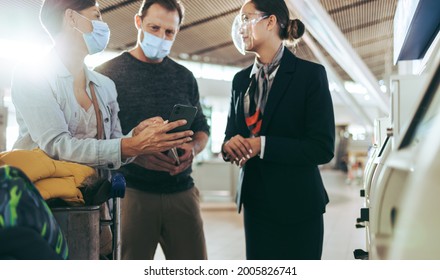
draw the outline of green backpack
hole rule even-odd
[[[68,259],[68,248],[66,240],[61,230],[50,209],[33,184],[29,179],[20,169],[10,166],[2,166],[0,169],[0,231],[19,227],[31,229],[44,239],[60,259]]]

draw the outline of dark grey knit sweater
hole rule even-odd
[[[143,120],[156,116],[160,116],[164,119],[168,119],[174,104],[183,104],[197,106],[198,112],[191,128],[194,132],[203,131],[209,134],[209,127],[200,105],[197,83],[191,71],[167,57],[161,63],[155,64],[139,61],[126,51],[117,57],[99,66],[94,70],[107,76],[115,82],[118,95],[117,99],[120,109],[119,116],[123,133],[126,134]],[[194,184],[191,175],[191,168],[175,176],[171,176],[166,172],[156,171],[145,169],[135,164],[124,165],[120,170],[125,176],[129,186],[134,188],[157,193],[168,193],[181,191],[191,188]]]

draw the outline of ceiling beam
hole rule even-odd
[[[227,16],[231,14],[234,14],[240,11],[241,8],[236,8],[238,9],[235,9],[228,11],[222,13],[197,20],[187,24],[182,25],[180,29],[180,31],[202,24]]]
[[[392,48],[385,48],[381,49],[377,49],[373,51],[364,53],[361,53],[360,56],[363,61],[366,62],[366,60],[370,60],[376,58],[381,58],[382,63],[385,63],[383,57],[389,53],[392,52]],[[334,62],[333,60],[332,65],[338,65],[338,64],[335,60]],[[332,57],[328,55],[325,57],[331,59]]]
[[[337,88],[334,91],[338,93],[340,97],[343,101],[352,111],[356,118],[360,120],[365,126],[368,131],[372,131],[373,125],[373,121],[365,111],[363,107],[359,104],[353,95],[346,90],[343,81],[334,68],[310,36],[306,33],[303,37],[303,41],[304,40],[320,63],[325,67],[329,77],[329,80],[335,83]]]
[[[367,28],[372,26],[376,25],[389,21],[393,21],[393,16],[387,16],[389,17],[385,17],[377,19],[367,22],[363,23],[359,25],[350,27],[343,29],[341,29],[342,33],[346,34],[354,31],[358,31],[361,29]]]
[[[141,2],[138,0],[126,0],[117,4],[101,9],[101,14],[104,14],[109,12],[115,10],[119,9],[136,2]]]
[[[328,11],[328,12],[330,15],[338,13],[344,11],[354,8],[356,8],[363,5],[376,1],[377,0],[360,0],[360,1],[339,7]]]
[[[359,48],[368,45],[380,42],[382,41],[391,40],[393,39],[393,34],[391,33],[389,34],[366,40],[357,42],[353,42],[352,45],[355,48]]]
[[[384,115],[388,115],[390,110],[389,97],[381,91],[377,80],[368,67],[353,48],[339,28],[318,0],[289,0],[288,3],[297,13],[304,22],[311,34],[332,57],[345,71],[353,80],[363,85],[372,97],[379,109]]]

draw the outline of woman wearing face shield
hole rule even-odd
[[[159,117],[144,120],[126,136],[123,137],[118,116],[119,107],[116,100],[117,93],[114,83],[108,78],[87,68],[84,63],[85,56],[103,51],[106,47],[110,37],[110,31],[106,23],[102,21],[100,10],[95,0],[44,0],[40,13],[40,21],[54,42],[53,49],[44,57],[21,66],[15,71],[12,84],[12,97],[17,113],[17,119],[20,129],[19,137],[14,145],[14,149],[27,149],[40,148],[53,159],[75,162],[105,170],[118,168],[134,156],[168,150],[173,147],[191,140],[192,131],[168,134],[166,132],[185,123],[185,120],[167,124]]]
[[[292,41],[301,37],[304,32],[304,25],[298,20],[289,20],[289,12],[284,0],[248,0],[244,4],[233,25],[232,36],[237,49],[244,54],[248,52],[255,53],[255,60],[254,64],[236,74],[233,80],[231,103],[222,151],[224,159],[240,166],[240,181],[237,192],[237,202],[240,210],[243,205],[247,259],[320,259],[322,254],[323,234],[323,215],[328,199],[317,165],[328,163],[333,157],[335,128],[332,102],[328,87],[327,77],[323,66],[297,58],[283,43],[284,39]]]

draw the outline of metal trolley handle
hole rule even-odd
[[[101,225],[109,225],[113,226],[112,247],[113,245],[113,260],[121,260],[121,250],[120,221],[121,217],[120,210],[120,199],[125,196],[125,192],[126,184],[125,177],[120,173],[114,173],[111,180],[111,185],[110,196],[113,202],[112,213],[112,219],[108,220],[101,220]]]

